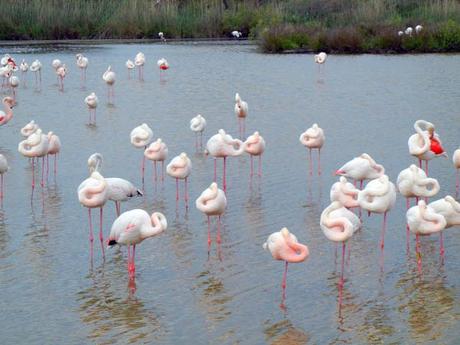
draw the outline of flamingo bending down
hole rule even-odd
[[[86,73],[89,61],[88,62],[88,58],[79,53],[80,54],[76,54],[76,63],[77,67],[81,69],[81,76],[82,84],[84,85],[86,81]]]
[[[109,104],[113,104],[114,92],[114,86],[116,79],[116,75],[114,71],[113,73],[111,66],[108,66],[108,68],[104,73],[102,77],[105,82],[106,82],[108,89],[108,102]]]
[[[387,175],[383,175],[378,178],[372,180],[367,184],[365,188],[358,193],[358,201],[361,208],[369,212],[380,213],[384,214],[380,246],[383,251],[384,245],[384,238],[385,234],[387,213],[394,205],[396,198],[396,190],[394,185],[389,179]]]
[[[0,126],[4,125],[10,121],[13,117],[13,112],[12,110],[16,103],[14,99],[10,97],[4,97],[2,102],[4,107],[5,111],[0,111]]]
[[[42,158],[41,184],[41,186],[44,187],[44,161],[45,157],[48,153],[48,149],[49,143],[48,136],[42,133],[42,131],[39,127],[37,130],[24,140],[19,143],[18,147],[18,151],[23,155],[28,158],[32,158],[32,191],[35,187],[35,158],[37,158],[37,165],[38,163],[38,159]]]
[[[168,175],[176,179],[176,204],[179,199],[179,179],[183,179],[185,183],[185,187],[184,200],[187,209],[188,207],[188,198],[189,200],[188,192],[187,181],[192,169],[192,164],[186,153],[182,152],[179,156],[174,157],[171,161],[167,166],[166,171]]]
[[[156,181],[157,179],[157,162],[161,162],[161,169],[162,175],[161,180],[164,181],[164,161],[166,160],[168,153],[168,149],[166,145],[159,137],[155,142],[153,142],[145,149],[144,154],[145,158],[149,159],[149,160],[153,161],[153,180]]]
[[[352,208],[359,207],[359,203],[357,199],[358,194],[360,190],[356,188],[353,184],[349,183],[345,177],[341,176],[338,182],[334,183],[331,188],[330,193],[330,198],[331,202],[337,201],[341,203],[345,207],[349,209]]]
[[[3,200],[4,192],[4,175],[8,170],[9,169],[7,160],[5,156],[1,154],[0,155],[0,201]]]
[[[135,65],[133,61],[129,59],[128,59],[125,64],[126,68],[127,66],[128,75],[128,79],[132,78],[131,77],[131,69],[132,71],[135,67]]]
[[[150,216],[146,211],[139,209],[135,209],[123,213],[113,223],[108,240],[108,245],[112,246],[116,244],[124,245],[128,246],[128,271],[130,279],[134,279],[135,273],[135,253],[136,245],[146,239],[157,235],[167,229],[167,221],[165,216],[159,212],[155,212]]]
[[[285,268],[282,283],[282,301],[281,306],[284,306],[286,286],[288,263],[299,263],[305,261],[309,255],[309,250],[307,246],[299,243],[296,236],[289,232],[288,228],[284,228],[279,231],[271,234],[263,245],[264,250],[268,249],[275,260],[285,261]]]
[[[94,92],[93,92],[84,99],[86,100],[84,100],[88,108],[89,114],[89,122],[90,126],[92,124],[96,125],[96,110],[98,103],[98,98]],[[94,120],[93,122],[93,118],[94,116]]]
[[[153,132],[147,124],[143,123],[143,124],[133,129],[130,134],[130,138],[131,144],[138,148],[144,148],[144,151],[152,140],[153,136]],[[142,185],[144,186],[145,159],[145,157],[143,154],[141,166]]]
[[[137,66],[139,73],[139,80],[142,81],[144,80],[144,71],[145,57],[144,53],[140,52],[138,53],[137,53],[134,60],[134,64]]]
[[[234,112],[238,119],[239,129],[239,133],[241,139],[245,136],[245,118],[247,117],[248,113],[248,103],[242,100],[239,94],[240,93],[236,93],[235,98],[235,103]]]
[[[453,163],[456,170],[456,196],[458,196],[460,184],[460,176],[459,172],[460,166],[460,149],[456,149],[454,152],[453,157]]]
[[[35,60],[34,60],[30,66],[30,70],[35,73],[35,85],[36,87],[40,87],[41,85],[41,70],[42,66],[41,62],[37,59]]]
[[[21,135],[26,138],[28,137],[35,132],[40,127],[34,122],[36,121],[32,120],[21,129]]]
[[[250,175],[252,178],[254,170],[253,163],[254,156],[259,156],[258,172],[258,176],[262,176],[262,155],[265,149],[265,141],[263,137],[256,131],[253,135],[249,136],[244,143],[244,149],[249,155],[250,153],[251,161]]]
[[[64,79],[67,73],[66,65],[64,63],[63,65],[58,68],[57,67],[56,73],[58,77],[60,91],[64,91]]]
[[[427,206],[432,208],[435,212],[445,217],[446,223],[445,227],[446,229],[451,227],[460,225],[460,203],[455,200],[452,196],[449,195],[441,199],[432,202]],[[444,254],[443,232],[441,230],[440,235],[440,253],[442,257]]]
[[[191,119],[190,122],[190,128],[195,134],[195,146],[197,151],[198,149],[198,133],[200,136],[200,149],[202,149],[202,140],[203,132],[206,126],[206,121],[204,117],[202,115],[198,114],[198,115]]]
[[[316,123],[311,127],[301,134],[299,139],[301,143],[309,149],[309,165],[310,167],[309,172],[312,176],[312,149],[318,149],[318,174],[321,175],[320,156],[321,149],[325,142],[325,138],[324,131]]]
[[[235,30],[231,32],[231,35],[235,38],[237,39],[241,37],[242,35],[243,34],[239,31]]]
[[[385,171],[384,167],[374,161],[370,155],[364,153],[357,157],[353,158],[353,159],[346,163],[339,169],[334,174],[347,177],[360,182],[360,189],[362,189],[363,181],[367,179],[374,179],[384,175]]]
[[[216,240],[219,244],[221,243],[220,228],[220,220],[222,215],[225,211],[227,203],[227,200],[225,194],[222,190],[218,188],[217,183],[213,182],[206,190],[202,192],[200,196],[196,200],[196,208],[207,216],[208,228],[208,251],[211,244],[210,227],[210,216],[217,216],[218,218],[217,236]]]
[[[428,121],[422,120],[417,120],[414,124],[414,128],[417,133],[412,135],[408,140],[409,152],[412,155],[418,158],[419,162],[419,167],[422,168],[422,160],[426,161],[425,162],[425,171],[428,175],[428,161],[436,157],[443,156],[448,157],[442,146],[442,143],[438,135],[435,131],[434,125]]]
[[[321,65],[322,65],[326,62],[327,56],[328,55],[324,52],[320,52],[319,54],[314,55],[314,60],[317,65],[318,63],[318,71],[321,72]]]
[[[108,199],[108,188],[107,183],[103,176],[97,171],[91,173],[90,177],[84,180],[79,186],[77,190],[79,202],[85,207],[88,208],[89,229],[89,236],[91,255],[91,262],[93,258],[93,231],[91,213],[92,208],[100,208],[100,225],[99,238],[103,255],[105,258],[103,239],[103,208]]]
[[[245,146],[241,140],[233,138],[229,135],[222,129],[220,129],[217,134],[216,134],[209,139],[206,145],[206,152],[214,157],[214,182],[216,182],[217,176],[217,164],[216,162],[217,158],[223,158],[223,189],[226,193],[226,158],[229,156],[239,156],[244,152]]]
[[[29,66],[27,62],[23,59],[19,67],[19,68],[21,72],[21,78],[23,81],[23,85],[26,86],[26,79],[27,71],[29,70]]]
[[[54,167],[53,172],[54,170],[54,176],[56,176],[57,170],[57,155],[59,154],[61,147],[61,143],[59,137],[56,135],[51,131],[50,131],[47,136],[49,145],[48,143],[47,162],[47,167],[49,167],[49,162],[48,158],[50,154],[54,156]],[[47,170],[47,176],[48,174],[48,168]]]

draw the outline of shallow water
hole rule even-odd
[[[44,66],[41,92],[34,89],[33,74],[28,74],[28,88],[20,88],[14,120],[0,129],[0,152],[7,155],[11,168],[6,177],[6,194],[0,213],[0,335],[3,343],[184,344],[347,344],[414,343],[453,344],[457,341],[460,312],[460,240],[457,227],[446,231],[446,256],[443,264],[438,256],[438,236],[422,239],[423,263],[422,275],[417,272],[413,244],[409,256],[405,248],[405,200],[400,197],[389,215],[383,268],[378,245],[382,215],[365,216],[363,230],[351,239],[351,258],[346,267],[342,307],[338,308],[339,255],[335,257],[335,245],[325,239],[318,224],[322,209],[328,205],[329,188],[335,180],[332,172],[353,157],[366,152],[382,163],[393,182],[401,170],[416,161],[408,154],[407,139],[413,132],[412,124],[418,117],[434,122],[449,154],[458,146],[460,55],[376,56],[331,56],[320,75],[310,55],[261,55],[251,46],[204,44],[126,45],[39,47],[8,47],[18,61],[40,59]],[[174,180],[167,176],[164,184],[153,185],[150,164],[146,171],[145,196],[121,205],[123,210],[135,208],[160,211],[168,217],[169,229],[158,237],[144,241],[137,249],[136,292],[128,282],[125,248],[108,250],[104,261],[96,241],[93,267],[89,259],[87,211],[79,205],[75,189],[87,175],[86,159],[95,151],[104,154],[103,176],[120,176],[141,185],[139,166],[142,153],[129,143],[130,130],[145,121],[167,143],[171,158],[184,150],[192,157],[193,169],[190,181],[191,206],[187,213],[182,201],[176,206]],[[228,208],[223,220],[221,248],[213,243],[208,257],[206,218],[194,208],[194,200],[213,179],[213,160],[195,152],[189,120],[199,112],[207,119],[206,139],[222,127],[235,137],[239,130],[233,111],[234,94],[238,91],[249,104],[250,114],[246,121],[247,133],[259,130],[267,142],[262,178],[249,179],[249,157],[229,159],[228,184]],[[31,195],[31,166],[17,151],[21,127],[31,120],[59,135],[63,144],[56,180],[50,175],[46,188],[37,187]],[[286,226],[311,248],[309,261],[289,266],[286,309],[280,309],[283,263],[274,261],[261,247],[269,234]],[[315,121],[326,131],[326,143],[322,151],[322,176],[308,176],[307,154],[297,137]],[[449,158],[430,161],[430,175],[439,179],[442,189],[438,196],[455,193],[455,172]],[[146,54],[145,82],[127,78],[124,62],[141,50]],[[117,74],[114,107],[105,104],[106,87],[100,77],[110,63]],[[93,89],[100,96],[96,127],[85,126],[88,116],[83,100]],[[70,67],[64,92],[59,92],[50,62],[57,56]],[[86,90],[82,90],[74,54],[82,51],[90,60]],[[107,204],[104,214],[104,227],[106,236],[115,217],[115,206]],[[155,64],[159,57],[166,57],[172,66],[161,81]],[[93,213],[97,229],[97,212]]]

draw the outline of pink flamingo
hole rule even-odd
[[[139,80],[142,81],[144,80],[144,73],[145,55],[141,52],[137,53],[134,60],[134,64],[137,66],[139,73]]]
[[[458,149],[454,151],[453,158],[453,163],[456,170],[456,197],[457,197],[459,193],[460,181],[460,176],[459,172],[460,166],[460,149]]]
[[[21,129],[21,135],[26,138],[28,137],[35,132],[38,128],[39,130],[39,126],[32,120]]]
[[[146,239],[157,235],[167,229],[167,221],[165,216],[159,212],[155,212],[150,216],[146,211],[139,209],[135,209],[123,213],[113,223],[108,240],[108,245],[112,246],[116,244],[128,246],[128,271],[130,279],[134,279],[135,275],[135,255],[136,245]]]
[[[63,65],[57,68],[56,73],[58,77],[59,83],[59,87],[60,91],[64,91],[64,79],[67,73],[66,65],[64,63]]]
[[[161,138],[152,143],[145,149],[144,154],[145,157],[153,162],[153,171],[154,169],[153,177],[154,181],[157,181],[157,162],[161,162],[161,167],[162,175],[161,180],[164,181],[164,161],[166,160],[168,153],[168,149],[165,143],[164,143]]]
[[[102,77],[105,82],[106,82],[108,89],[108,102],[109,104],[113,104],[114,94],[114,86],[116,79],[116,74],[112,70],[110,65],[107,70],[104,73]]]
[[[142,148],[147,149],[147,147],[151,141],[153,137],[153,132],[147,124],[143,123],[143,124],[133,129],[130,134],[130,138],[131,144],[137,148]],[[142,185],[144,186],[145,163],[145,157],[144,154],[142,158],[141,167]]]
[[[246,152],[250,154],[251,160],[250,175],[252,178],[254,171],[254,156],[259,156],[258,172],[258,176],[262,176],[262,155],[265,149],[265,141],[263,137],[256,131],[253,135],[249,136],[244,143],[243,147]]]
[[[23,155],[28,158],[32,158],[32,191],[35,186],[35,158],[37,158],[37,164],[39,158],[42,158],[41,184],[41,186],[44,187],[44,161],[45,157],[48,153],[48,149],[49,143],[48,136],[43,134],[41,128],[39,128],[24,140],[19,143],[18,147],[18,151]]]
[[[345,177],[341,176],[338,182],[334,183],[331,188],[330,193],[330,198],[331,202],[337,201],[341,203],[345,207],[349,209],[351,208],[360,207],[357,199],[359,191],[353,184],[349,183]]]
[[[309,250],[307,246],[299,243],[295,235],[289,232],[288,228],[283,228],[281,231],[273,233],[268,237],[267,242],[263,243],[263,247],[266,251],[268,249],[275,260],[285,261],[285,268],[282,283],[282,298],[281,307],[284,307],[284,303],[286,295],[286,286],[288,263],[299,263],[305,261],[309,255]]]
[[[4,200],[3,199],[4,193],[4,175],[8,170],[9,169],[7,160],[5,156],[1,154],[0,155],[0,201]]]
[[[19,86],[20,82],[19,78],[16,76],[12,75],[9,79],[9,84],[12,90],[13,99],[15,100],[16,98],[16,88]]]
[[[198,152],[198,133],[200,136],[200,149],[202,149],[202,140],[203,132],[206,127],[206,121],[204,117],[199,114],[190,120],[190,128],[195,134],[195,147]]]
[[[346,163],[334,173],[337,175],[344,176],[360,182],[360,190],[363,186],[363,181],[367,179],[374,179],[384,175],[385,171],[384,167],[381,165],[376,163],[370,155],[364,153],[357,157],[356,157]]]
[[[54,157],[54,167],[53,172],[54,170],[54,176],[56,176],[57,170],[57,155],[59,154],[61,147],[61,143],[59,137],[56,135],[51,131],[47,134],[49,145],[48,144],[47,162],[47,167],[50,167],[49,166],[49,155],[53,155]],[[47,177],[48,175],[48,168],[47,169]]]
[[[89,112],[89,122],[90,126],[92,124],[96,125],[96,109],[98,105],[98,98],[94,92],[93,92],[84,99],[86,100],[84,100],[88,108]],[[93,119],[92,119],[94,116],[94,122]]]
[[[23,86],[25,87],[26,86],[27,72],[29,70],[29,66],[27,62],[23,59],[19,67],[19,68],[21,72],[21,78],[23,82]]]
[[[4,97],[2,102],[4,107],[5,111],[0,111],[0,126],[4,125],[10,121],[13,117],[13,112],[12,110],[16,103],[14,99],[10,97]]]
[[[173,158],[166,168],[166,171],[168,175],[176,179],[176,203],[179,199],[179,179],[183,179],[185,182],[185,187],[184,200],[187,209],[188,207],[188,194],[187,181],[192,169],[192,164],[189,158],[186,153],[182,152],[180,155]]]
[[[76,54],[76,61],[77,67],[81,69],[81,78],[82,84],[84,87],[86,80],[86,74],[87,68],[89,63],[88,58],[79,53],[80,54]]]
[[[445,218],[446,222],[445,229],[449,228],[453,226],[457,226],[460,225],[460,203],[455,200],[452,196],[449,195],[441,199],[432,202],[427,206],[432,208],[436,213],[441,214]],[[444,254],[444,250],[443,231],[440,231],[440,254],[443,258]]]
[[[41,86],[41,70],[42,66],[41,62],[37,59],[35,60],[34,60],[30,66],[31,73],[32,72],[34,72],[35,76],[35,86],[36,88],[40,88]]]
[[[301,135],[299,139],[301,143],[309,149],[309,158],[310,168],[309,172],[312,176],[312,149],[318,149],[318,175],[321,175],[320,156],[321,149],[324,143],[325,139],[324,133],[322,129],[315,123],[313,126],[308,129],[303,133]]]
[[[248,103],[242,100],[239,94],[240,93],[236,93],[235,98],[235,103],[234,112],[238,119],[239,129],[239,133],[241,139],[245,136],[245,118],[247,117],[248,113]]]

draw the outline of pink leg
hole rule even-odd
[[[100,211],[100,229],[99,236],[102,250],[103,256],[105,259],[105,254],[103,234],[103,209],[101,206]]]
[[[94,240],[92,223],[91,210],[91,208],[88,208],[89,224],[89,234],[90,248],[90,252],[91,261],[92,263],[94,254],[93,248],[93,244]]]
[[[164,170],[165,172],[164,165],[164,161],[161,161],[162,176],[162,181],[164,181]]]
[[[346,244],[344,241],[342,244],[342,254],[341,271],[341,276],[339,284],[339,288],[342,288],[344,285],[344,263],[346,248]]]
[[[445,252],[444,248],[443,231],[441,231],[440,234],[440,254],[442,258],[444,258],[444,254]]]
[[[179,181],[176,177],[176,203],[179,199]]]
[[[189,198],[188,193],[188,179],[186,176],[185,181],[185,186],[184,199],[186,207],[187,209],[188,207],[188,202]]]
[[[195,147],[197,153],[198,151],[198,134],[199,133],[195,132]]]
[[[144,180],[145,164],[145,157],[143,154],[142,161],[141,169],[142,181],[143,186],[144,184]]]
[[[217,178],[217,160],[218,159],[214,158],[214,181],[212,182],[216,182]]]
[[[421,258],[420,245],[419,234],[416,234],[416,250],[417,264],[419,272],[421,272],[422,256]]]
[[[135,252],[136,246],[135,244],[133,245],[131,261],[131,266],[132,278],[134,278],[135,274]]]
[[[89,116],[89,120],[88,124],[90,125],[92,122],[92,110],[90,109],[88,110]]]
[[[44,187],[44,159],[45,159],[43,155],[42,159],[41,172],[41,187]]]
[[[46,157],[46,174],[48,180],[49,174],[49,154],[47,154]]]
[[[208,252],[211,244],[210,226],[210,216],[207,217],[208,229],[208,240],[207,238],[208,246]]]
[[[285,268],[283,276],[282,285],[282,299],[281,306],[284,306],[284,302],[286,298],[286,293],[287,279],[288,263],[286,260],[285,264]]]
[[[95,126],[96,124],[96,109],[93,109],[93,115],[94,121],[93,122]]]
[[[419,168],[422,169],[422,161],[423,160],[419,159]]]
[[[227,186],[226,181],[226,157],[224,157],[223,160],[223,187],[225,193],[226,191]]]
[[[259,161],[258,170],[258,174],[261,178],[262,174],[262,155],[259,155]]]
[[[158,181],[157,180],[157,161],[153,161],[154,175],[154,182]]]
[[[318,151],[318,175],[321,175],[321,161],[320,156],[321,148],[319,148]]]
[[[57,152],[54,156],[54,175],[56,178],[57,172],[57,157],[58,155]]]
[[[221,221],[221,216],[218,216],[217,234],[217,236],[216,240],[219,245],[221,242],[221,236],[220,231],[221,223],[220,225]]]
[[[312,151],[310,147],[309,149],[309,174],[311,177],[312,173]]]
[[[131,260],[132,262],[131,255],[131,245],[128,245],[128,257],[127,262],[128,273],[131,280],[133,277],[133,275],[131,269]]]
[[[0,174],[0,199],[3,199],[3,192],[4,178],[4,174]]]
[[[406,247],[408,254],[410,251],[410,231],[409,226],[406,222]],[[410,207],[410,199],[408,198],[406,198],[406,212]]]
[[[460,182],[460,178],[459,169],[457,169],[456,172],[456,197],[458,197],[459,191]]]
[[[204,149],[203,148],[203,132],[200,132],[200,150]]]
[[[250,177],[254,176],[253,175],[253,155],[250,155]]]
[[[381,240],[381,244],[380,244],[382,251],[384,248],[384,240],[386,227],[387,217],[387,212],[384,213],[384,214],[382,230]]]
[[[32,160],[32,189],[34,189],[35,185],[35,176],[34,172],[35,168],[35,157],[33,157]]]
[[[428,177],[428,160],[426,160],[425,163],[425,172]]]

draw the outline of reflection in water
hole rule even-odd
[[[289,320],[283,320],[270,325],[264,330],[264,331],[267,342],[272,345],[303,345],[308,344],[309,337],[307,333],[294,327]],[[269,320],[264,323],[269,324]]]
[[[9,239],[10,239],[10,235],[8,233],[6,223],[6,217],[4,211],[0,209],[0,259],[2,259],[6,258],[10,255],[10,251],[7,251]]]

